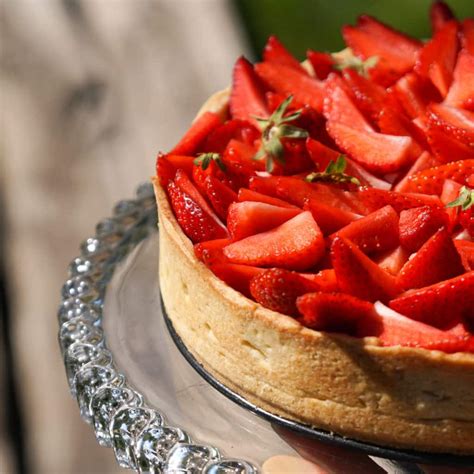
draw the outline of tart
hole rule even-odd
[[[236,62],[231,89],[217,93],[207,101],[183,139],[168,153],[159,155],[154,183],[159,212],[160,242],[160,287],[165,308],[179,336],[202,365],[226,386],[270,412],[341,435],[382,445],[423,451],[474,454],[474,218],[472,214],[474,178],[474,20],[457,21],[446,5],[436,2],[431,11],[433,38],[423,44],[365,15],[355,25],[342,28],[348,49],[334,55],[309,50],[307,62],[300,64],[274,36],[268,40],[261,63],[253,65],[242,57]]]

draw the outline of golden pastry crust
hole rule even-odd
[[[266,309],[226,285],[195,257],[192,244],[182,231],[174,216],[164,191],[154,179],[159,214],[160,242],[160,287],[166,310],[177,332],[198,361],[220,381],[250,401],[271,412],[346,436],[383,445],[427,451],[474,454],[474,354],[462,353],[448,354],[438,351],[401,347],[380,347],[377,338],[358,339],[347,336],[318,332],[304,327],[292,318]],[[201,110],[222,111],[228,100],[228,91],[223,91],[211,97]]]

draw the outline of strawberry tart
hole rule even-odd
[[[235,64],[231,88],[210,97],[181,141],[170,152],[159,154],[154,182],[159,212],[160,242],[160,284],[164,304],[176,331],[203,366],[231,389],[270,412],[345,436],[387,446],[474,455],[474,19],[458,20],[444,3],[438,2],[431,7],[432,38],[422,43],[366,15],[359,18],[355,26],[345,26],[341,31],[348,48],[333,54],[309,50],[305,63],[299,63],[274,36],[269,39],[263,53],[263,61],[253,65],[242,56]]]

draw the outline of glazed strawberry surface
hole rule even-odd
[[[436,1],[430,13],[434,37],[423,43],[364,15],[355,26],[344,26],[342,33],[348,48],[336,54],[308,50],[308,60],[303,67],[274,36],[267,41],[262,62],[254,65],[242,57],[235,63],[228,109],[224,117],[208,111],[199,117],[172,151],[158,156],[157,173],[180,227],[194,244],[196,257],[228,285],[267,308],[292,316],[309,328],[357,337],[377,336],[383,346],[399,345],[451,352],[474,352],[474,22],[457,20],[446,5]]]

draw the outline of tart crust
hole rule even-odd
[[[304,327],[291,317],[266,309],[225,284],[195,257],[192,244],[182,231],[174,216],[165,193],[155,178],[155,190],[159,213],[160,258],[159,262],[160,286],[165,308],[176,330],[188,348],[201,364],[221,382],[253,403],[273,413],[345,436],[382,445],[423,451],[474,454],[474,354],[466,353],[447,354],[439,351],[402,347],[381,347],[377,338],[358,338],[315,331]],[[226,90],[213,95],[204,105],[197,116],[207,110],[225,114],[230,91]]]

